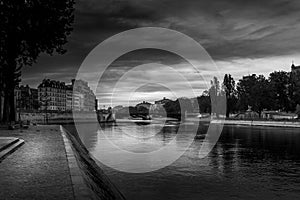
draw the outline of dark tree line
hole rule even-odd
[[[31,65],[35,63],[40,53],[44,53],[52,55],[53,53],[62,54],[66,52],[62,45],[67,44],[67,37],[72,31],[72,24],[74,20],[74,0],[0,0],[0,86],[0,122],[8,122],[15,121],[16,115],[14,93],[14,89],[20,81],[21,71],[22,67]]]
[[[209,113],[213,112],[211,106],[214,100],[211,96],[216,96],[216,92],[221,88],[219,95],[225,95],[227,100],[226,105],[226,116],[229,117],[230,113],[236,113],[242,111],[246,111],[250,105],[253,111],[257,111],[260,115],[263,110],[278,110],[288,112],[296,112],[299,116],[300,112],[300,72],[295,72],[275,71],[270,74],[268,78],[262,75],[251,74],[253,75],[244,76],[236,83],[230,74],[226,74],[221,87],[216,77],[212,82],[209,91],[205,91],[198,99],[198,101],[200,112]]]
[[[186,98],[179,98],[174,101],[170,101],[164,104],[163,106],[166,112],[167,116],[167,117],[171,117],[175,118],[182,119],[185,117],[185,113],[193,112],[193,107],[191,102],[190,99]]]

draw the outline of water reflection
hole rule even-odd
[[[143,174],[129,174],[116,171],[99,163],[98,163],[112,180],[120,189],[128,199],[143,199],[147,200],[170,199],[283,199],[300,199],[300,138],[299,129],[292,129],[264,127],[225,126],[218,142],[208,156],[200,160],[198,156],[202,144],[202,140],[195,140],[188,150],[184,155],[171,165],[157,171]],[[148,150],[152,150],[168,144],[176,135],[176,126],[164,126],[158,134],[152,139],[144,139],[144,143],[133,145],[123,134],[119,132],[120,126],[124,126],[129,130],[136,131],[132,134],[148,134],[143,132],[156,130],[157,127],[148,126],[141,129],[135,127],[131,129],[125,125],[103,127],[107,134],[114,135],[115,142],[123,148],[133,151],[138,149],[143,150],[143,147]],[[101,138],[95,126],[84,126],[87,134],[82,140],[91,152],[96,152],[101,144]],[[176,151],[184,151],[181,145],[185,137],[179,137],[176,141]],[[203,134],[207,129],[207,125],[201,124],[198,130],[198,134]],[[187,130],[194,125],[185,125]],[[149,148],[146,144],[151,144]]]

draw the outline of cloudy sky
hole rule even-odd
[[[69,82],[75,76],[82,62],[92,49],[107,38],[126,30],[142,27],[164,27],[184,33],[198,42],[205,48],[216,64],[220,74],[230,73],[237,80],[244,75],[254,73],[267,75],[274,70],[282,70],[289,71],[291,63],[300,64],[300,1],[294,0],[253,0],[249,1],[243,0],[189,0],[185,1],[177,0],[76,0],[76,6],[74,30],[66,47],[68,51],[65,55],[53,56],[41,55],[35,66],[23,68],[23,83],[36,87],[44,77]],[[185,91],[184,84],[180,84],[174,73],[167,68],[162,69],[161,65],[144,66],[144,69],[133,67],[147,63],[159,63],[173,67],[187,78],[198,94],[206,87],[205,83],[192,72],[189,63],[175,55],[157,50],[140,50],[123,55],[111,65],[103,80],[97,89],[97,94],[104,104],[108,103],[112,93],[111,84],[116,85],[127,70],[134,70],[131,77],[123,80],[122,84],[115,90],[119,93],[117,103],[122,103],[127,100],[126,90],[139,82],[138,78],[142,79],[161,76],[164,81],[169,83],[168,87],[177,88],[178,93],[182,96],[189,96]],[[133,98],[140,100],[144,98],[150,101],[163,96],[172,97],[171,92],[162,84],[156,84],[152,83],[138,88]],[[212,70],[210,74],[214,75],[216,71]]]

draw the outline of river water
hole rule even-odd
[[[275,199],[300,200],[300,129],[263,127],[233,126],[224,126],[221,136],[213,149],[208,156],[202,159],[198,158],[199,150],[202,144],[202,139],[195,140],[180,158],[170,165],[153,172],[135,174],[117,171],[98,162],[110,179],[129,200],[159,200],[164,199],[173,200],[218,199],[237,199],[241,200],[248,199]],[[80,137],[87,148],[92,154],[96,155],[101,153],[111,157],[111,159],[117,159],[108,148],[103,145],[103,133],[111,135],[110,140],[121,148],[130,151],[137,152],[151,151],[168,144],[176,135],[177,125],[162,126],[158,124],[142,125],[121,123],[116,126],[101,126],[102,133],[98,132],[99,125],[86,124],[76,128],[84,130]],[[132,136],[151,136],[148,142],[132,139],[124,135],[124,130]],[[207,124],[200,124],[197,134],[203,134],[207,129]],[[176,151],[184,151],[180,141],[176,141]],[[187,123],[186,127],[199,125],[196,123]],[[184,136],[177,139],[184,140]]]

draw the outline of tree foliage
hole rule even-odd
[[[225,93],[223,89],[220,85],[220,82],[217,77],[213,77],[213,80],[211,80],[211,86],[209,89],[209,93],[211,104],[211,113],[216,115],[218,118],[220,114],[224,114],[225,116],[226,105],[223,105],[224,101],[223,103]]]
[[[230,113],[241,111],[246,111],[250,105],[252,109],[260,114],[264,110],[279,110],[288,112],[291,111],[296,111],[299,116],[300,94],[300,72],[298,71],[287,72],[283,71],[275,71],[271,73],[267,79],[262,75],[258,75],[254,74],[242,77],[236,84],[233,78],[230,74],[225,74],[223,81],[222,87],[220,90],[220,84],[216,77],[211,81],[211,85],[210,89],[197,98],[200,110],[200,112],[204,113],[211,112],[216,112],[211,110],[213,106],[222,95],[226,95],[227,103],[226,116],[228,117]]]
[[[238,82],[237,87],[238,101],[238,105],[240,110],[246,110],[251,105],[253,110],[258,112],[259,113],[265,109],[270,109],[272,104],[269,102],[273,100],[272,99],[271,91],[269,90],[270,86],[270,84],[268,80],[262,75],[257,76],[256,74],[251,74],[253,75],[245,76]]]
[[[290,106],[293,111],[298,104],[300,104],[300,73],[299,71],[295,71],[290,73],[290,77],[289,94]]]
[[[233,78],[230,74],[225,74],[223,82],[223,87],[226,97],[226,107],[227,105],[226,112],[226,117],[229,117],[229,115],[232,111],[236,110],[236,106],[235,106],[237,102],[236,93],[235,82]]]
[[[300,105],[298,104],[297,103],[296,109],[297,119],[300,119]]]
[[[0,46],[1,86],[0,86],[3,104],[2,108],[4,108],[1,113],[1,121],[15,121],[14,88],[20,82],[21,70],[22,67],[28,65],[32,65],[37,59],[41,52],[52,55],[54,53],[62,54],[67,51],[62,47],[67,41],[67,36],[72,32],[72,24],[74,20],[73,11],[74,13],[74,0],[4,0],[0,0],[0,25],[1,29],[0,34]]]
[[[180,104],[178,100],[174,101],[170,101],[166,102],[163,106],[165,110],[168,117],[180,116],[181,115],[181,111]]]
[[[199,111],[202,113],[211,113],[211,102],[210,98],[209,93],[206,89],[202,94],[201,96],[197,97],[198,104],[199,108]]]
[[[272,72],[269,77],[270,87],[269,89],[271,93],[272,97],[272,101],[273,105],[272,108],[276,110],[282,110],[287,111],[290,109],[289,100],[289,95],[288,97],[289,91],[289,79],[290,81],[289,73],[288,73],[284,71],[274,71],[276,72]]]

